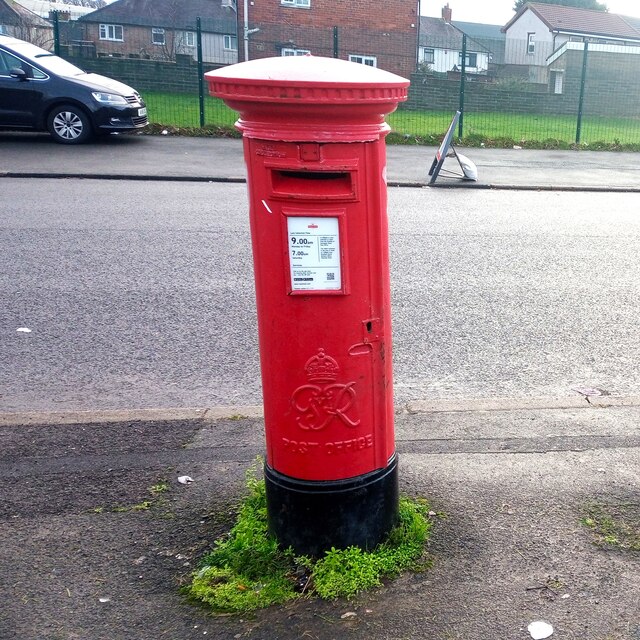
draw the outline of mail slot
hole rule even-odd
[[[287,170],[283,169],[272,169],[271,176],[273,195],[287,198],[300,199],[342,200],[355,198],[354,186],[354,178],[351,172],[343,171],[302,171],[294,169]]]
[[[394,441],[386,165],[384,139],[390,129],[383,118],[407,97],[408,81],[385,71],[340,60],[306,56],[254,60],[207,73],[210,92],[241,113],[236,126],[242,131],[247,167],[267,450],[265,469],[269,525],[283,546],[292,546],[298,552],[317,556],[328,548],[355,545],[367,548],[376,545],[396,522],[398,502],[397,460]]]

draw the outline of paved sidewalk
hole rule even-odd
[[[121,136],[100,140],[94,144],[76,147],[57,145],[45,134],[33,134],[0,132],[0,175],[113,177],[125,177],[137,179],[227,180],[244,181],[246,175],[240,139],[174,137],[170,136]],[[436,184],[440,186],[459,186],[470,188],[582,189],[640,191],[640,155],[632,153],[468,148],[459,150],[477,164],[479,177],[477,184],[456,179],[439,178]],[[429,181],[428,171],[435,153],[434,147],[387,145],[389,185],[397,184],[415,186],[426,185]],[[460,172],[454,159],[446,159],[445,168]]]
[[[639,561],[637,553],[597,547],[591,531],[580,523],[586,506],[594,502],[613,508],[631,504],[637,527],[640,472],[640,407],[594,408],[585,403],[584,408],[399,414],[396,422],[402,492],[429,498],[436,513],[430,551],[434,567],[422,574],[408,574],[350,602],[301,601],[248,616],[213,617],[183,602],[178,590],[212,540],[229,528],[234,504],[243,492],[243,474],[264,448],[260,419],[127,420],[122,422],[57,425],[8,425],[0,427],[0,622],[2,640],[188,640],[199,638],[396,640],[400,639],[513,640],[530,638],[525,627],[534,620],[545,619],[555,627],[554,639],[635,640],[640,636]],[[153,497],[149,489],[165,479],[170,487],[168,493]],[[195,480],[191,485],[178,484],[177,477],[186,473]],[[146,501],[152,502],[148,509],[134,509]],[[349,610],[357,615],[342,619]]]

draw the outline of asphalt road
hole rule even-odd
[[[3,178],[0,214],[0,321],[0,411],[142,408],[258,404],[260,395],[251,259],[245,185],[233,184]],[[598,388],[616,395],[640,394],[640,346],[635,333],[640,306],[639,225],[637,194],[606,194],[409,189],[391,188],[390,201],[395,387],[397,402],[426,398],[574,396],[576,387]]]

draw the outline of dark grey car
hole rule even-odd
[[[76,144],[86,141],[96,134],[133,131],[144,128],[148,123],[146,106],[140,95],[132,88],[115,80],[97,74],[87,73],[52,53],[22,40],[0,35],[0,128],[49,131],[56,141],[68,144]]]

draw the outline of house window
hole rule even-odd
[[[223,46],[225,50],[237,51],[238,48],[237,37],[232,35],[224,35],[224,42]]]
[[[105,40],[116,41],[123,42],[123,28],[121,25],[107,24],[99,24],[99,36],[100,40]]]
[[[563,84],[564,76],[563,71],[551,71],[550,77],[552,85],[552,89],[554,94],[563,94]]]
[[[477,53],[466,53],[465,68],[477,68]],[[459,54],[459,65],[462,66],[462,51]]]
[[[156,45],[165,45],[165,29],[161,28],[152,28],[152,43]]]
[[[527,54],[532,55],[535,53],[535,33],[528,33],[527,38]]]
[[[187,47],[195,47],[196,45],[196,33],[191,31],[188,31],[184,32],[184,45]]]
[[[430,48],[423,48],[422,51],[423,53],[422,58],[422,62],[427,63],[434,63],[435,59],[435,53],[434,49]]]
[[[8,35],[8,28],[6,25],[0,24],[0,34],[7,35]]]
[[[291,6],[301,8],[310,8],[310,0],[281,0],[281,5],[287,6]]]
[[[349,61],[358,63],[373,67],[377,67],[377,59],[373,56],[355,55],[349,54]]]
[[[311,53],[310,51],[305,49],[287,48],[283,48],[281,51],[281,56],[303,56]]]

